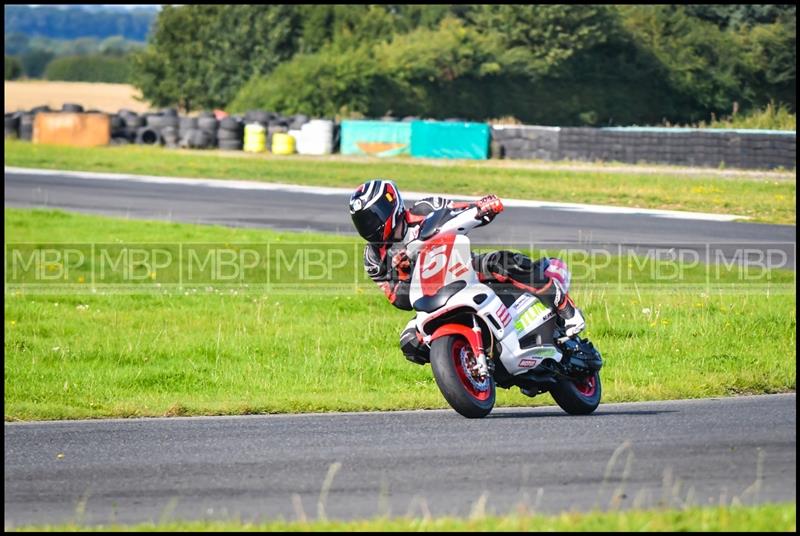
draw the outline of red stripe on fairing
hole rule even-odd
[[[511,321],[511,316],[506,307],[502,303],[498,308],[495,314],[498,316],[503,325],[507,325]]]
[[[454,274],[455,277],[459,277],[463,274],[468,271],[468,268],[462,266],[462,269],[458,272]]]
[[[455,277],[459,277],[464,273],[468,271],[468,270],[467,266],[466,268],[463,263],[458,263],[450,268],[448,271],[454,275]]]

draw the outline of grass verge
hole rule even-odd
[[[569,169],[555,165],[551,168],[508,167],[507,162],[473,161],[421,163],[401,158],[382,160],[360,158],[254,155],[245,153],[185,151],[146,146],[135,146],[86,148],[42,145],[6,139],[4,161],[7,166],[171,176],[253,180],[319,186],[354,187],[365,180],[376,177],[391,177],[404,190],[454,194],[483,195],[490,192],[502,197],[647,208],[743,215],[756,222],[796,224],[796,180],[778,180],[774,173],[766,172],[752,176],[720,179],[700,172],[686,174],[654,173],[623,173],[603,168]]]
[[[386,410],[448,407],[435,385],[430,369],[408,363],[399,352],[397,336],[413,313],[394,309],[362,271],[360,242],[346,237],[158,222],[143,222],[51,211],[5,209],[6,245],[25,242],[40,244],[59,242],[193,244],[204,242],[244,249],[249,244],[269,244],[272,248],[262,261],[268,270],[284,269],[277,284],[245,286],[204,282],[179,285],[169,282],[169,268],[157,272],[131,260],[130,274],[140,273],[138,287],[116,290],[92,284],[89,272],[70,272],[68,285],[37,292],[8,286],[11,254],[6,256],[4,396],[5,420],[18,420],[329,411]],[[603,402],[692,398],[793,391],[796,386],[796,305],[794,272],[776,271],[753,283],[732,267],[717,272],[710,284],[705,266],[687,268],[683,285],[654,283],[649,266],[634,257],[614,258],[593,272],[573,280],[572,294],[588,320],[587,334],[604,354]],[[349,258],[329,279],[308,281],[303,264],[292,254],[306,246],[318,247],[322,240]],[[549,394],[530,399],[515,389],[498,392],[498,406],[552,405]],[[46,266],[61,278],[57,260]],[[117,272],[127,268],[115,256]]]
[[[484,516],[468,519],[450,517],[432,518],[381,518],[352,521],[313,521],[303,522],[275,521],[255,522],[235,521],[189,521],[163,522],[158,524],[83,526],[78,524],[23,526],[12,529],[18,531],[66,532],[70,531],[119,532],[126,531],[149,532],[197,531],[322,532],[473,532],[481,531],[596,532],[796,532],[796,504],[769,504],[759,506],[695,507],[678,510],[654,510],[578,513],[567,513],[551,516],[522,513],[505,516]]]

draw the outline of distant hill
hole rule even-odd
[[[4,5],[4,27],[6,36],[13,33],[57,39],[75,39],[83,37],[89,37],[102,39],[113,36],[121,36],[125,39],[144,42],[158,13],[158,6],[144,6],[128,8],[122,6],[84,5]]]

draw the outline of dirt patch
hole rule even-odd
[[[116,113],[123,107],[140,113],[152,110],[148,103],[137,100],[141,95],[139,90],[130,85],[120,84],[73,82],[25,81],[5,81],[4,86],[4,112],[11,112],[30,109],[42,105],[48,105],[51,109],[60,110],[64,103],[74,103],[82,105],[86,110],[93,109],[109,113]]]

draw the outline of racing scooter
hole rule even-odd
[[[443,208],[429,214],[421,225],[417,237],[406,245],[406,251],[414,266],[409,295],[413,309],[417,312],[416,325],[424,343],[430,347],[430,363],[437,386],[453,409],[467,418],[480,418],[489,414],[495,405],[496,386],[507,389],[517,385],[524,394],[532,397],[548,391],[563,410],[572,415],[588,415],[598,407],[601,396],[600,370],[602,366],[601,355],[588,340],[577,336],[567,337],[559,326],[556,313],[530,292],[495,281],[480,282],[473,266],[468,232],[480,224],[477,206],[462,209]]]

